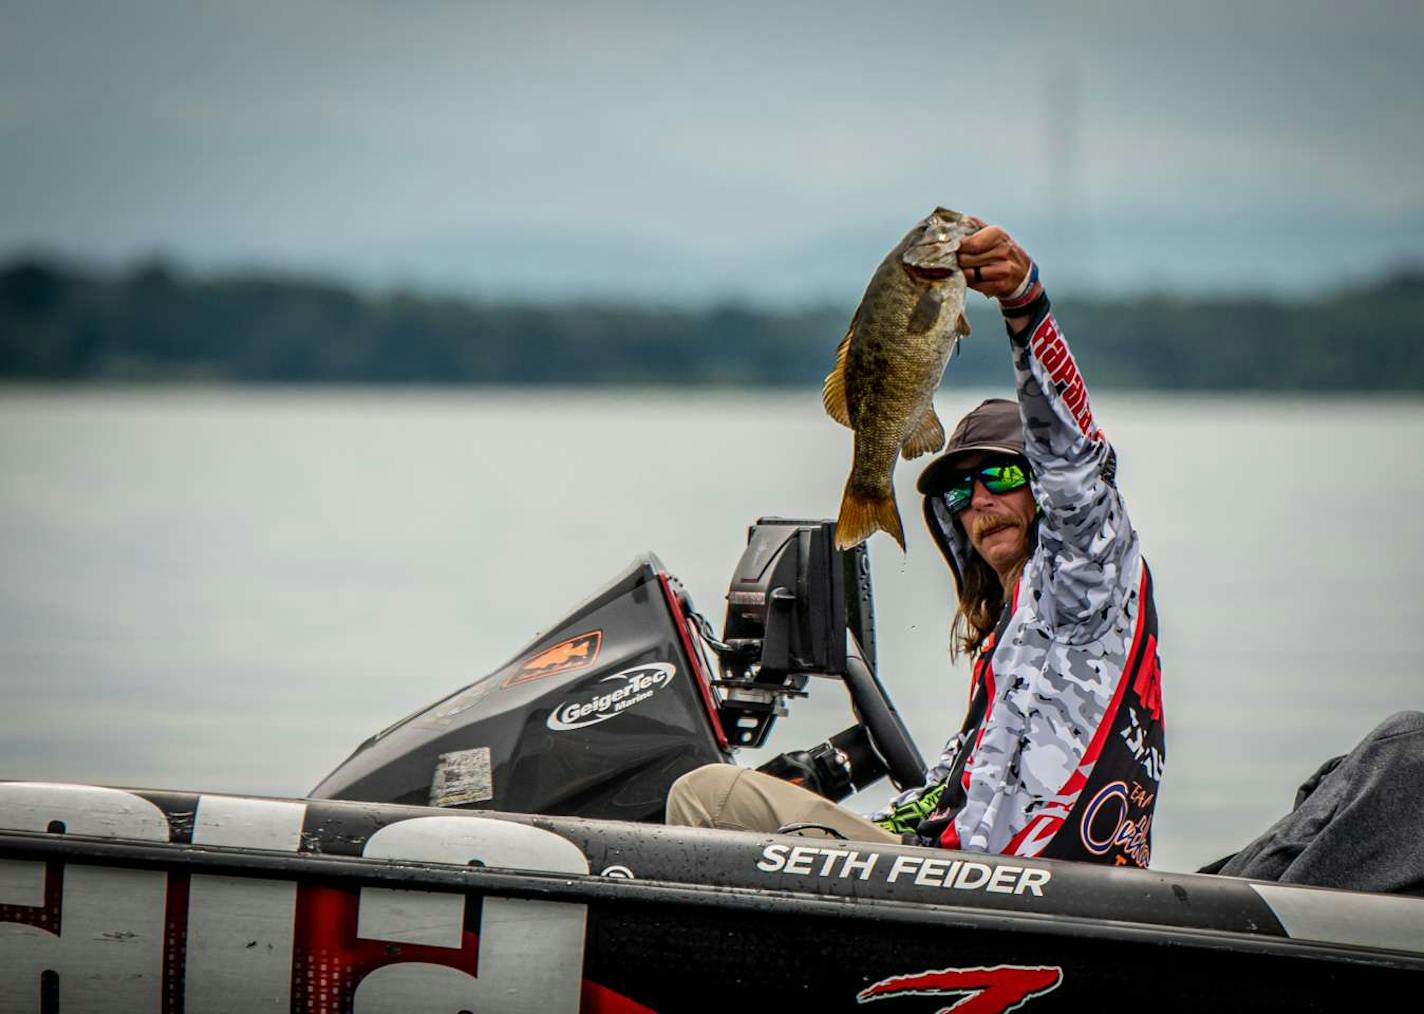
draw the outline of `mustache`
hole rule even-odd
[[[1018,517],[1005,513],[985,513],[974,518],[971,535],[977,539],[994,530],[1004,528],[1022,529],[1024,525]]]

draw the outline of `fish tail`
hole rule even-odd
[[[849,549],[864,541],[877,531],[884,531],[892,536],[904,553],[905,543],[901,519],[894,497],[893,489],[888,488],[883,492],[867,491],[856,488],[848,481],[836,525],[835,544],[837,549]]]

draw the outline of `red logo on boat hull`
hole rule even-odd
[[[874,984],[857,994],[858,1003],[902,996],[932,996],[960,994],[959,998],[947,1006],[938,1009],[935,1014],[1001,1014],[1018,1009],[1033,998],[1050,992],[1062,982],[1062,968],[1050,966],[1001,966],[934,970],[891,977]]]

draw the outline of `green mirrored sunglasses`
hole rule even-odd
[[[957,473],[948,488],[942,495],[945,505],[952,514],[957,514],[970,506],[973,498],[973,485],[976,480],[980,481],[990,493],[1000,494],[1023,488],[1029,481],[1029,470],[1019,463],[1005,463],[978,467]]]

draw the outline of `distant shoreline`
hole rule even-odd
[[[85,270],[38,256],[0,262],[0,384],[412,386],[708,390],[795,389],[820,386],[852,309],[828,305],[787,311],[735,303],[696,309],[629,303],[529,303],[404,293],[373,294],[335,282],[253,273],[199,276],[156,261],[110,272]],[[1055,313],[1094,388],[1197,392],[1424,393],[1424,269],[1403,269],[1385,282],[1310,299],[1152,296],[1111,299],[1066,296],[1055,303]],[[1001,326],[990,304],[976,299],[969,312],[974,331],[950,366],[956,384],[1000,387],[1012,382]]]

